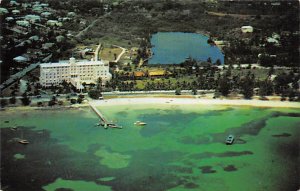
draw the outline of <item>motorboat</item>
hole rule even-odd
[[[122,129],[123,127],[122,126],[118,126],[118,125],[113,123],[110,123],[106,125],[111,128],[115,128]]]
[[[139,126],[143,126],[147,124],[147,123],[141,121],[137,121],[133,124]]]
[[[21,144],[29,144],[29,141],[24,139],[17,141]]]
[[[233,144],[234,140],[234,135],[228,135],[225,141],[226,144],[229,145]]]

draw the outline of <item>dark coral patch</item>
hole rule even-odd
[[[250,151],[235,152],[229,151],[230,152],[219,153],[221,154],[216,154],[216,156],[221,157],[231,157],[238,156],[247,155],[251,155],[254,153]]]
[[[187,183],[184,185],[184,187],[190,189],[196,188],[200,187],[196,184],[191,182]]]
[[[271,135],[274,137],[279,137],[277,138],[282,137],[290,137],[292,135],[288,133],[283,133],[281,134]]]
[[[251,155],[254,153],[250,151],[243,151],[239,152],[227,151],[229,152],[219,153],[212,153],[208,152],[195,154],[191,155],[192,158],[198,158],[196,159],[202,158],[219,157],[231,157],[247,155]]]
[[[54,191],[73,191],[73,189],[65,188],[59,188]]]
[[[212,169],[212,166],[200,166],[202,167],[198,167],[200,168],[202,173],[205,174],[212,173],[216,173],[217,171]]]
[[[234,171],[238,170],[237,169],[234,165],[229,165],[223,168],[225,172],[226,171],[229,172]]]

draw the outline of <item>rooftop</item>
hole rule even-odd
[[[46,67],[53,67],[66,66],[70,66],[70,64],[69,60],[63,60],[65,61],[61,61],[57,63],[44,63],[40,65],[41,68]],[[80,65],[78,66],[83,65],[103,65],[105,64],[101,61],[92,61],[86,60],[82,60],[80,61],[76,61],[76,65]]]

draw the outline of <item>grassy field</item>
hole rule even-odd
[[[100,58],[104,60],[113,61],[115,60],[122,51],[120,48],[109,46],[111,47],[103,47],[105,48],[101,49],[100,54]]]

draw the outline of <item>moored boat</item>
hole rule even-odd
[[[228,135],[228,136],[225,141],[226,144],[229,145],[233,144],[234,140],[234,135]]]
[[[143,126],[147,124],[147,123],[140,121],[136,121],[134,124],[134,125]]]
[[[21,144],[29,144],[29,141],[24,139],[17,141]]]

